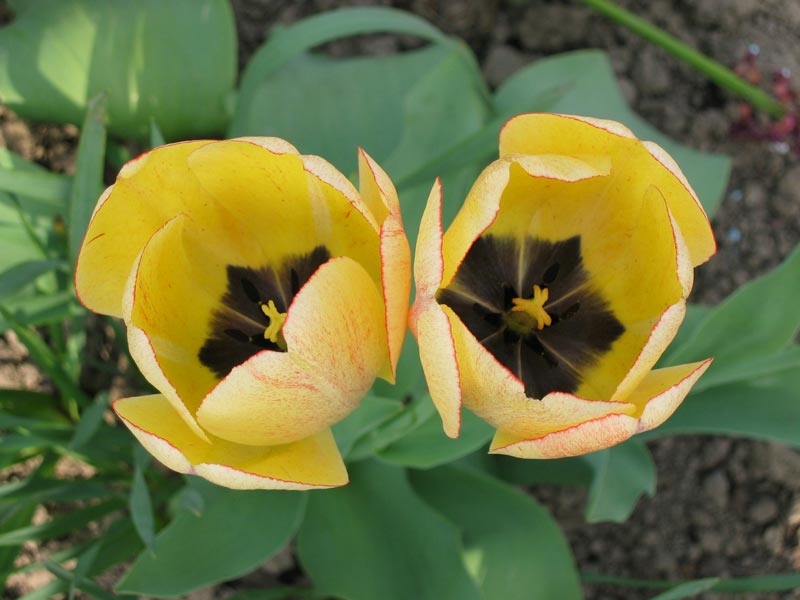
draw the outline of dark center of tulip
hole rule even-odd
[[[199,352],[199,360],[221,378],[225,377],[231,370],[262,350],[286,351],[287,347],[282,331],[288,309],[294,297],[316,270],[331,257],[325,246],[319,246],[309,253],[287,257],[281,265],[255,268],[228,265],[227,270],[227,289],[220,300],[219,306],[212,314],[209,335]]]
[[[607,352],[624,331],[624,327],[611,311],[609,305],[592,285],[582,261],[580,235],[555,243],[527,236],[522,239],[499,237],[487,234],[477,239],[468,252],[451,283],[436,294],[438,302],[451,308],[486,349],[524,384],[528,397],[541,398],[551,391],[575,392],[582,383],[583,374]]]

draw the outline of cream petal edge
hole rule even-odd
[[[532,458],[545,459],[575,456],[607,448],[627,440],[635,434],[653,429],[668,419],[675,411],[699,378],[707,369],[711,363],[711,358],[705,361],[672,367],[690,370],[681,379],[648,400],[641,414],[638,418],[625,414],[612,413],[595,420],[587,421],[566,429],[548,434],[538,438],[523,439],[505,434],[501,431],[497,431],[490,448],[490,453],[503,454],[520,458]]]

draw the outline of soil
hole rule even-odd
[[[731,136],[731,128],[739,113],[741,103],[687,66],[576,1],[498,0],[461,2],[456,0],[399,0],[392,2],[233,0],[240,40],[240,61],[243,65],[276,24],[289,23],[307,15],[345,5],[384,4],[410,10],[427,18],[444,31],[464,38],[476,53],[489,83],[494,87],[519,68],[543,56],[580,48],[601,48],[608,52],[624,93],[635,110],[664,132],[689,146],[728,154],[734,160],[729,190],[712,224],[720,247],[717,256],[698,270],[692,300],[714,305],[746,281],[776,266],[800,240],[800,161],[783,144]],[[687,436],[650,442],[658,470],[657,495],[640,501],[631,518],[624,524],[585,524],[586,491],[539,486],[530,492],[549,507],[566,532],[581,570],[644,579],[751,576],[800,570],[800,452],[777,444],[719,437]],[[622,5],[722,63],[732,67],[752,43],[760,47],[758,63],[767,81],[773,69],[787,68],[800,74],[800,4],[792,0],[619,0]],[[0,113],[0,144],[60,171],[73,169],[75,130],[22,123],[7,112]],[[43,382],[11,335],[0,346],[0,385],[38,386]],[[369,36],[327,47],[331,53],[390,52],[413,45],[414,41],[388,36]],[[585,585],[587,600],[637,600],[654,596],[658,592],[606,585]],[[232,590],[274,580],[275,561],[244,580],[202,592],[196,598],[226,598]],[[753,600],[800,599],[800,591],[736,596]],[[284,566],[291,566],[291,556],[280,555]],[[705,594],[709,600],[724,596]]]

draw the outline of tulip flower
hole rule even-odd
[[[497,429],[489,451],[525,458],[552,458],[578,455],[611,446],[667,420],[711,362],[652,369],[680,326],[693,280],[693,267],[705,262],[717,249],[706,214],[674,160],[656,144],[638,141],[628,129],[616,122],[551,114],[525,114],[511,119],[500,132],[500,157],[481,173],[447,232],[442,233],[440,185],[434,185],[421,224],[414,265],[417,295],[410,319],[432,398],[440,414],[447,436],[459,436],[462,404]]]
[[[144,375],[160,394],[116,400],[115,412],[151,454],[172,470],[195,474],[229,488],[303,489],[347,484],[347,473],[329,428],[354,410],[378,376],[392,382],[406,327],[410,285],[410,253],[393,184],[379,166],[362,151],[359,157],[360,194],[342,174],[318,156],[301,155],[287,142],[274,138],[245,138],[226,141],[193,141],[160,147],[126,164],[114,184],[102,195],[90,223],[76,266],[76,290],[84,306],[126,320],[130,352]]]

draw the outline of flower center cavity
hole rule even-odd
[[[221,378],[225,377],[231,370],[259,352],[266,350],[287,352],[287,344],[282,331],[289,307],[294,297],[318,268],[330,258],[330,254],[324,246],[319,246],[307,254],[287,256],[279,265],[256,268],[228,265],[226,269],[227,286],[210,318],[209,333],[198,354],[199,361]]]
[[[624,328],[597,289],[583,265],[580,236],[553,242],[532,237],[514,238],[485,234],[474,242],[449,285],[439,290],[436,301],[451,308],[480,343],[524,384],[526,393],[530,398],[541,398],[552,391],[575,392],[581,384],[586,373],[624,332]]]

